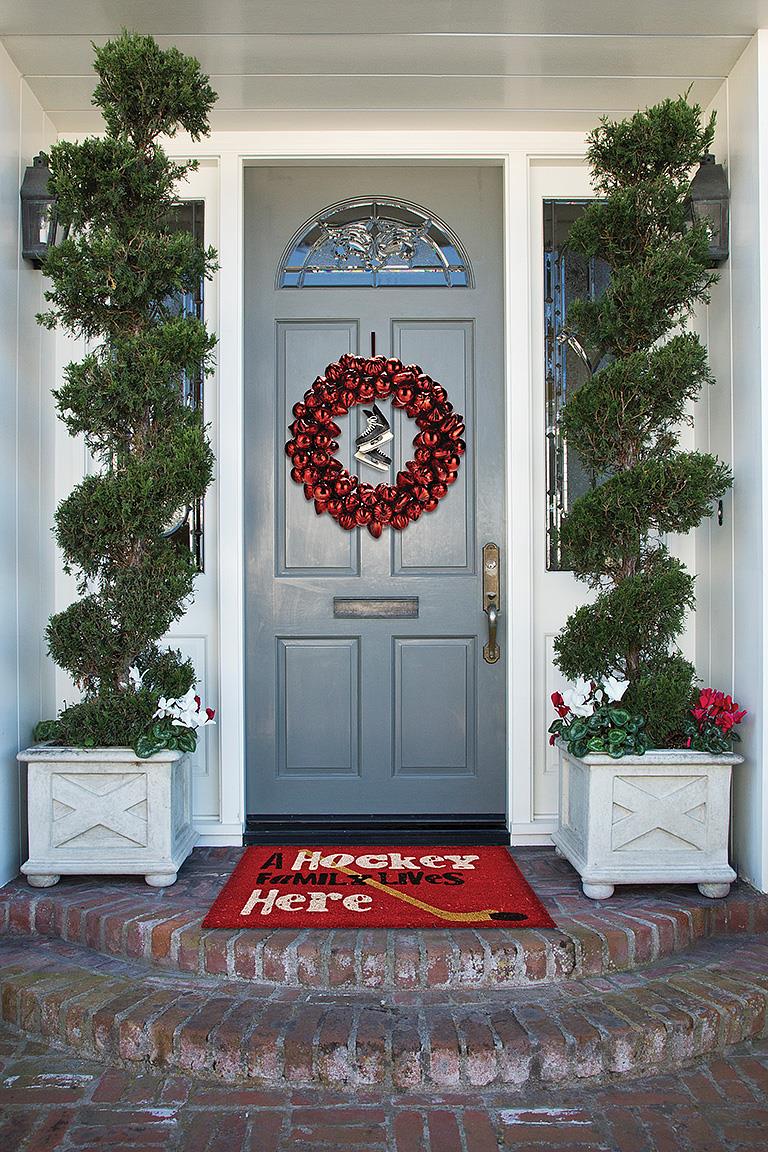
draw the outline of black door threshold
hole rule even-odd
[[[399,815],[357,816],[339,815],[295,816],[279,814],[266,816],[247,815],[243,841],[245,845],[356,845],[509,845],[510,839],[505,816],[501,814],[470,814],[459,816],[431,815]]]

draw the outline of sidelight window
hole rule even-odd
[[[179,509],[166,526],[164,535],[179,547],[192,553],[196,569],[202,573],[204,569],[204,504],[202,499],[198,499],[190,506]],[[200,245],[204,245],[204,214],[205,202],[201,200],[187,200],[175,205],[165,223],[171,231],[192,233]],[[194,290],[182,293],[164,302],[166,311],[171,315],[192,316],[202,320],[204,307],[204,283],[202,279]],[[184,374],[182,381],[183,398],[186,405],[194,409],[201,409],[203,405],[204,377],[201,370],[190,375]]]
[[[562,569],[558,539],[561,517],[570,510],[575,499],[592,487],[595,479],[563,440],[561,432],[561,414],[568,399],[589,377],[590,371],[582,356],[579,346],[568,342],[568,310],[574,299],[599,297],[609,282],[609,267],[603,260],[585,257],[571,250],[567,244],[568,230],[590,201],[549,199],[544,201],[544,328],[545,350],[547,507],[547,566],[550,571]]]

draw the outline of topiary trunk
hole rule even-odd
[[[714,117],[703,127],[701,109],[682,98],[667,101],[620,123],[605,120],[589,137],[588,157],[596,191],[603,199],[591,203],[569,232],[569,242],[578,252],[605,260],[611,268],[611,282],[601,299],[575,301],[569,308],[568,329],[602,366],[568,401],[563,414],[563,437],[600,482],[575,503],[560,527],[564,564],[598,593],[596,599],[573,613],[555,641],[556,663],[567,679],[602,680],[607,674],[627,678],[630,684],[623,702],[630,711],[644,714],[651,742],[659,747],[675,741],[690,703],[696,671],[681,655],[675,642],[694,603],[694,579],[668,551],[663,538],[666,533],[686,533],[698,525],[732,483],[729,469],[712,455],[678,450],[678,431],[703,384],[711,383],[706,351],[696,335],[681,329],[695,304],[708,301],[708,289],[716,278],[710,271],[706,227],[687,227],[685,204],[692,168],[709,148],[714,134]]]
[[[199,372],[209,373],[215,340],[197,318],[177,315],[173,297],[195,290],[215,270],[215,250],[203,251],[190,234],[175,232],[169,217],[180,182],[196,163],[172,163],[156,140],[183,128],[196,140],[208,132],[207,114],[216,97],[196,61],[172,49],[162,52],[152,38],[125,33],[94,52],[99,81],[93,100],[102,110],[107,130],[103,137],[56,144],[50,151],[51,190],[57,197],[60,222],[71,227],[68,239],[47,254],[43,268],[52,285],[45,295],[51,309],[37,319],[49,329],[57,325],[88,340],[91,350],[82,361],[69,364],[55,396],[59,414],[72,436],[82,433],[98,467],[58,505],[54,531],[67,570],[75,575],[80,599],[50,619],[47,636],[50,654],[80,687],[83,697],[37,734],[71,744],[133,745],[150,725],[159,696],[180,697],[194,683],[194,668],[176,652],[159,649],[157,642],[183,614],[192,594],[195,571],[191,555],[164,538],[163,531],[178,510],[202,498],[211,479],[214,463],[201,412],[184,403],[184,381]]]

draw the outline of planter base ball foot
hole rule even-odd
[[[728,883],[700,883],[697,888],[703,896],[714,899],[724,898],[728,896],[731,885]]]
[[[597,900],[607,900],[613,895],[614,889],[614,885],[610,884],[590,883],[584,882],[582,885],[584,895],[590,899]]]
[[[555,845],[554,850],[556,857],[564,859],[565,855],[563,851]]]
[[[60,878],[60,874],[34,874],[27,876],[27,881],[30,886],[37,888],[45,888],[53,886],[59,882]]]
[[[164,887],[173,885],[176,881],[177,877],[177,872],[163,872],[161,873],[153,873],[145,875],[145,881],[147,885],[154,887]]]

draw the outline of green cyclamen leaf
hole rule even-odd
[[[147,759],[160,749],[153,737],[149,735],[143,735],[137,741],[135,747],[135,751],[138,757],[142,759]]]
[[[177,746],[179,750],[188,753],[194,752],[196,748],[196,734],[189,729],[180,731],[182,732],[177,738]]]

